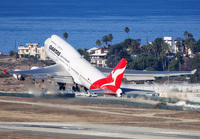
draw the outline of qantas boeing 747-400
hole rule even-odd
[[[114,69],[106,68],[97,68],[93,66],[78,53],[73,47],[57,35],[53,35],[45,41],[45,48],[46,52],[50,59],[57,63],[54,65],[42,68],[38,68],[36,67],[29,70],[23,70],[7,71],[6,68],[3,72],[7,74],[13,74],[14,77],[19,80],[24,80],[26,76],[31,76],[32,79],[39,79],[44,80],[49,78],[47,77],[51,77],[51,79],[58,83],[60,90],[65,90],[65,84],[70,83],[77,84],[83,86],[87,89],[93,91],[100,92],[104,94],[114,95],[120,97],[124,93],[122,88],[120,88],[123,77],[129,80],[154,80],[154,77],[173,76],[189,74],[193,74],[197,70],[192,71],[166,72],[158,72],[142,71],[126,70],[127,61],[123,57],[118,64]]]

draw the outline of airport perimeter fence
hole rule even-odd
[[[190,100],[186,101],[186,104],[199,105],[200,107],[200,102],[198,102],[188,101]]]
[[[36,97],[32,94],[24,93],[8,93],[0,92],[0,96],[6,96],[19,97],[30,97],[28,98],[32,97]]]
[[[47,99],[61,98],[65,99],[68,98],[75,98],[75,94],[73,93],[65,93],[63,94],[44,94],[39,97],[41,97]]]
[[[0,92],[0,96],[4,96],[19,97],[25,97],[30,98],[35,97],[39,97],[47,99],[62,98],[74,98],[75,96],[75,94],[73,93],[57,94],[53,95],[55,94],[45,94],[39,95],[41,96],[25,93],[10,93]]]

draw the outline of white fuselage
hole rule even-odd
[[[52,35],[50,39],[49,37],[45,42],[45,46],[46,52],[50,59],[54,61],[56,63],[61,65],[65,68],[67,73],[71,75],[75,83],[82,85],[89,89],[94,82],[100,79],[105,78],[105,75],[97,69],[94,67],[87,61],[69,44],[57,35]]]

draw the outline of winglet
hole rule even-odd
[[[3,73],[6,74],[7,72],[6,68],[5,70],[4,68]]]
[[[197,70],[198,69],[195,69],[192,71],[191,72],[193,75]]]

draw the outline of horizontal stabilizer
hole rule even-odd
[[[92,93],[102,94],[109,95],[114,95],[115,97],[116,93],[115,92],[109,89],[91,89],[93,90],[89,90],[87,91],[91,94]]]
[[[123,94],[128,95],[132,95],[136,94],[141,95],[146,95],[159,96],[159,93],[154,92],[156,91],[148,90],[137,89],[125,88],[121,88],[121,89],[123,93]]]
[[[4,68],[3,73],[6,74],[7,72],[6,68],[5,70]]]
[[[123,92],[155,92],[151,90],[145,90],[139,89],[125,88],[121,88]]]
[[[195,69],[191,71],[191,74],[193,74],[198,70],[196,69]]]

